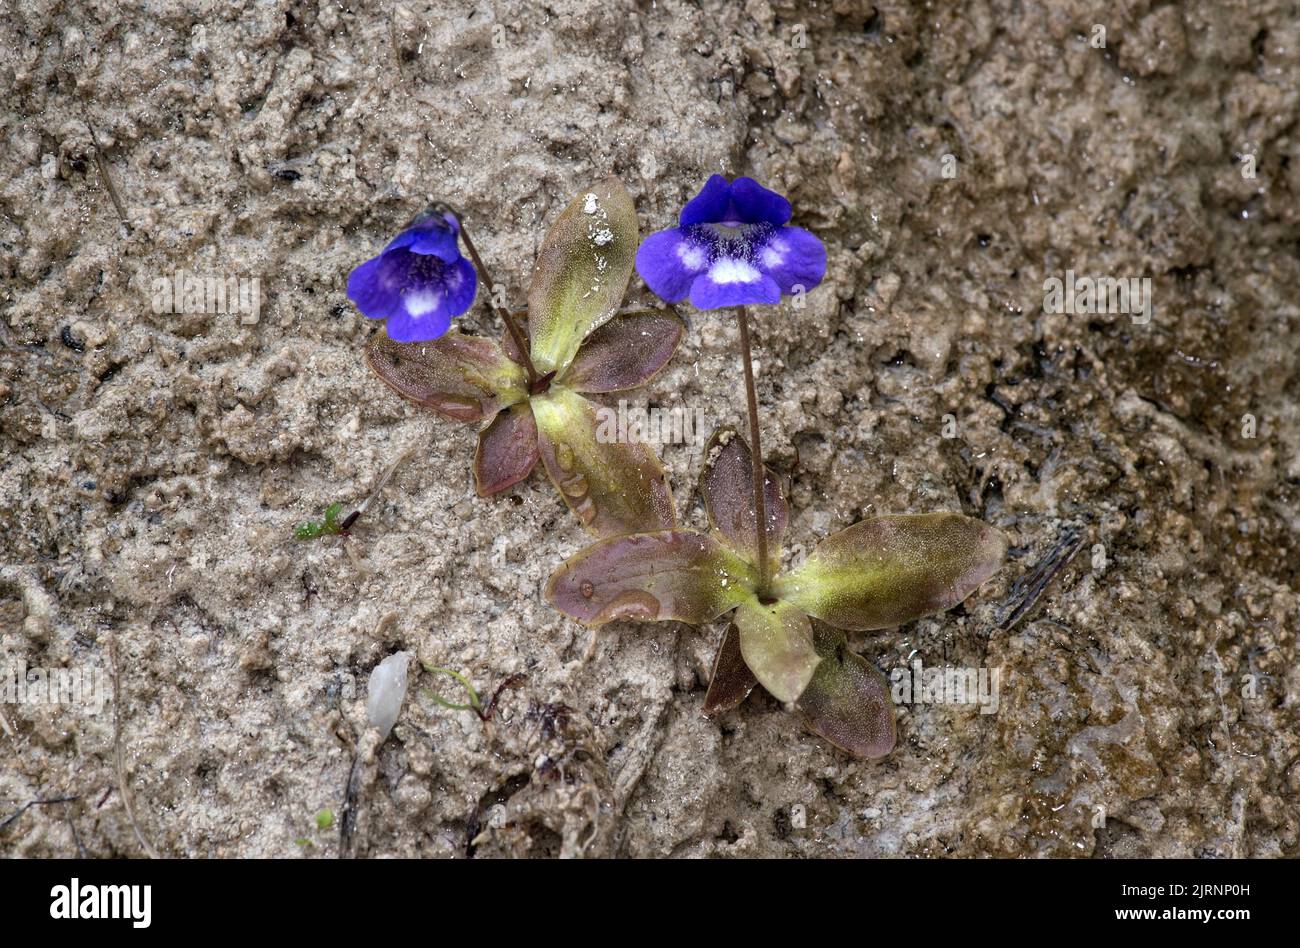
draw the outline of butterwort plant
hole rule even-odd
[[[686,298],[699,310],[736,308],[751,440],[754,444],[752,478],[758,522],[765,522],[762,451],[754,377],[748,303],[778,304],[783,295],[801,294],[819,285],[825,275],[827,256],[823,242],[806,230],[788,225],[793,213],[789,200],[746,176],[730,182],[715,173],[680,212],[678,226],[652,234],[637,251],[637,269],[653,292],[672,304]],[[765,531],[758,531],[759,589],[765,589],[770,578]]]
[[[572,556],[550,577],[545,596],[562,612],[592,627],[617,619],[667,620],[700,625],[733,614],[718,651],[703,710],[712,715],[739,705],[758,684],[799,711],[813,731],[850,753],[869,758],[886,755],[895,744],[895,717],[887,682],[878,670],[848,648],[844,632],[888,628],[950,608],[965,599],[998,568],[1006,552],[1006,538],[989,524],[955,513],[886,516],[863,521],[823,539],[799,567],[779,573],[780,550],[790,515],[776,476],[764,468],[766,541],[760,553],[750,478],[752,456],[745,439],[732,429],[722,429],[711,438],[699,486],[710,528],[706,531],[681,528],[604,539]],[[770,585],[762,587],[761,555],[769,556]]]
[[[502,342],[449,329],[440,316],[457,308],[465,298],[444,285],[420,281],[438,269],[384,261],[401,236],[379,257],[354,271],[352,282],[378,281],[383,287],[370,295],[388,305],[388,332],[375,335],[366,347],[367,364],[398,396],[450,419],[480,426],[473,471],[480,496],[494,495],[527,478],[539,461],[571,510],[589,530],[601,536],[668,528],[677,520],[665,473],[657,455],[644,443],[612,443],[598,436],[600,406],[587,396],[619,392],[645,384],[669,361],[682,335],[683,322],[668,309],[619,313],[633,269],[640,228],[632,199],[619,179],[610,177],[582,193],[564,209],[547,233],[531,276],[525,332],[502,305],[496,308],[507,329]],[[441,221],[464,241],[478,275],[492,285],[485,267],[458,214],[441,204],[418,220]],[[409,314],[435,298],[445,301],[419,324],[434,334],[414,341],[406,331],[417,319]],[[417,244],[449,256],[451,248],[442,239]],[[409,282],[383,281],[389,267]]]
[[[957,513],[887,516],[861,522],[822,540],[802,565],[781,573],[780,552],[789,512],[776,479],[763,463],[747,308],[813,289],[826,275],[826,252],[817,236],[788,224],[793,212],[788,200],[746,177],[730,182],[715,174],[680,213],[678,226],[651,235],[637,251],[637,269],[653,291],[672,304],[687,299],[699,309],[736,309],[752,452],[740,434],[725,428],[711,440],[700,485],[709,524],[708,531],[674,528],[607,538],[569,558],[550,578],[545,595],[559,610],[593,627],[617,619],[667,620],[703,624],[734,612],[717,654],[705,704],[706,713],[718,713],[741,703],[757,684],[801,712],[813,731],[854,755],[871,758],[886,755],[896,743],[894,711],[882,674],[848,648],[844,632],[887,628],[950,608],[965,599],[1001,566],[1007,539],[994,527]]]

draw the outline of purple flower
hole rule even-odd
[[[477,288],[477,274],[471,263],[461,257],[458,242],[459,226],[454,215],[425,212],[418,216],[377,256],[356,267],[348,277],[348,296],[366,318],[387,320],[387,333],[396,342],[430,341],[442,336],[449,330],[451,318],[465,312],[473,302]]]
[[[792,213],[790,201],[745,176],[730,182],[716,173],[680,213],[679,226],[652,234],[638,248],[635,267],[651,290],[670,304],[688,298],[697,309],[715,309],[745,304],[778,303],[782,295],[809,290],[821,282],[826,270],[826,251],[820,240],[808,231],[787,225]]]

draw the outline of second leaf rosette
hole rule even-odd
[[[779,700],[794,704],[814,732],[855,755],[872,758],[886,755],[895,743],[894,708],[882,673],[848,648],[844,632],[884,629],[951,608],[976,590],[1001,565],[1007,546],[1005,535],[990,525],[957,513],[884,516],[860,522],[823,539],[802,563],[786,573],[777,572],[789,512],[776,478],[764,468],[767,549],[775,577],[768,596],[758,593],[757,539],[750,475],[752,460],[748,444],[735,430],[723,429],[712,438],[700,484],[710,527],[708,532],[682,528],[604,539],[570,557],[549,579],[545,596],[558,610],[593,627],[617,619],[667,620],[702,625],[735,610],[719,649],[703,709],[710,714],[739,705],[758,683]]]

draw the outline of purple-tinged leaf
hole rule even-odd
[[[853,630],[885,629],[950,608],[965,599],[1000,567],[1008,545],[1002,532],[983,522],[954,512],[882,517],[863,521],[824,539],[798,568],[775,579],[774,594],[837,628]]]
[[[584,338],[616,312],[622,302],[632,270],[639,237],[638,218],[631,198],[622,182],[612,176],[579,194],[552,226],[543,243],[532,276],[528,299],[532,358],[538,373],[561,372],[568,368]]]
[[[729,624],[724,634],[715,657],[712,675],[704,700],[703,711],[705,715],[715,715],[736,707],[746,699],[758,682],[753,673],[745,663],[740,646],[740,633],[735,624]]]
[[[562,386],[553,386],[546,394],[533,397],[531,404],[538,428],[541,457],[548,474],[582,525],[601,537],[666,529],[676,526],[674,503],[658,456],[644,443],[619,443],[611,409],[603,409],[611,414],[603,420],[596,404]]]
[[[478,422],[492,417],[499,409],[526,399],[525,375],[522,369],[508,358],[496,341],[452,331],[432,342],[396,343],[381,332],[365,346],[366,362],[379,378],[401,397],[419,406],[432,409],[451,419],[466,422]]]
[[[812,625],[807,615],[797,608],[779,600],[769,605],[760,604],[755,598],[738,607],[734,620],[739,631],[740,647],[745,663],[763,687],[781,702],[792,702],[804,691],[822,659],[815,649]]]
[[[505,489],[527,478],[539,458],[538,435],[532,412],[527,402],[521,402],[499,412],[490,424],[480,432],[475,460],[475,477],[479,496],[487,496]]]
[[[815,646],[823,658],[796,704],[810,730],[853,755],[866,758],[878,758],[890,753],[896,742],[895,710],[887,679],[874,666],[849,649],[843,633],[815,621]]]
[[[684,329],[683,321],[670,311],[647,310],[614,317],[594,331],[581,345],[572,364],[560,380],[568,387],[580,392],[601,393],[622,391],[643,385],[665,366],[675,351]]]
[[[562,612],[592,627],[617,619],[664,620],[700,624],[710,621],[741,603],[753,599],[754,572],[751,567],[706,534],[689,530],[671,530],[606,538],[582,550],[564,562],[549,579],[545,593],[547,600]]]
[[[723,542],[751,562],[757,564],[757,544],[751,451],[745,439],[732,428],[722,428],[715,432],[704,454],[704,466],[700,480],[700,487],[711,527]],[[788,509],[777,477],[765,466],[765,512],[767,523],[769,561],[774,571],[778,567],[782,544],[788,521]]]

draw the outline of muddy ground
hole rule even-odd
[[[0,854],[30,856],[418,856],[1297,855],[1300,469],[1300,25],[1289,2],[964,3],[564,0],[547,3],[142,3],[31,1],[0,13],[0,665],[112,671],[121,695],[101,709],[0,702],[0,820],[42,799],[0,828]],[[585,537],[540,473],[498,500],[477,499],[470,470],[474,433],[399,402],[364,367],[360,350],[374,327],[348,304],[344,279],[431,197],[457,202],[516,306],[545,227],[573,195],[607,172],[629,184],[646,232],[665,226],[710,173],[751,174],[785,194],[830,250],[830,275],[797,312],[787,303],[758,313],[760,401],[770,462],[791,479],[790,557],[865,515],[950,508],[990,520],[1012,537],[1008,566],[962,609],[852,642],[886,672],[909,661],[1001,670],[998,713],[923,703],[899,709],[900,746],[882,762],[856,762],[824,743],[763,694],[715,722],[699,713],[720,628],[617,623],[594,636],[542,602],[541,583]],[[634,403],[690,409],[712,426],[743,421],[734,323],[723,313],[696,313],[678,356]],[[518,673],[488,725],[420,695],[450,684],[421,673],[383,746],[365,726],[365,679],[397,649],[467,672],[485,692]],[[1044,313],[1044,280],[1075,274],[1152,279],[1151,315]],[[177,271],[260,280],[260,315],[155,312],[153,282]],[[292,527],[337,500],[351,510],[404,449],[413,453],[348,540],[295,541]],[[692,445],[662,448],[684,518],[700,522]],[[1023,617],[1000,629],[1033,575],[1059,567]],[[501,332],[481,303],[462,321],[470,331]]]

